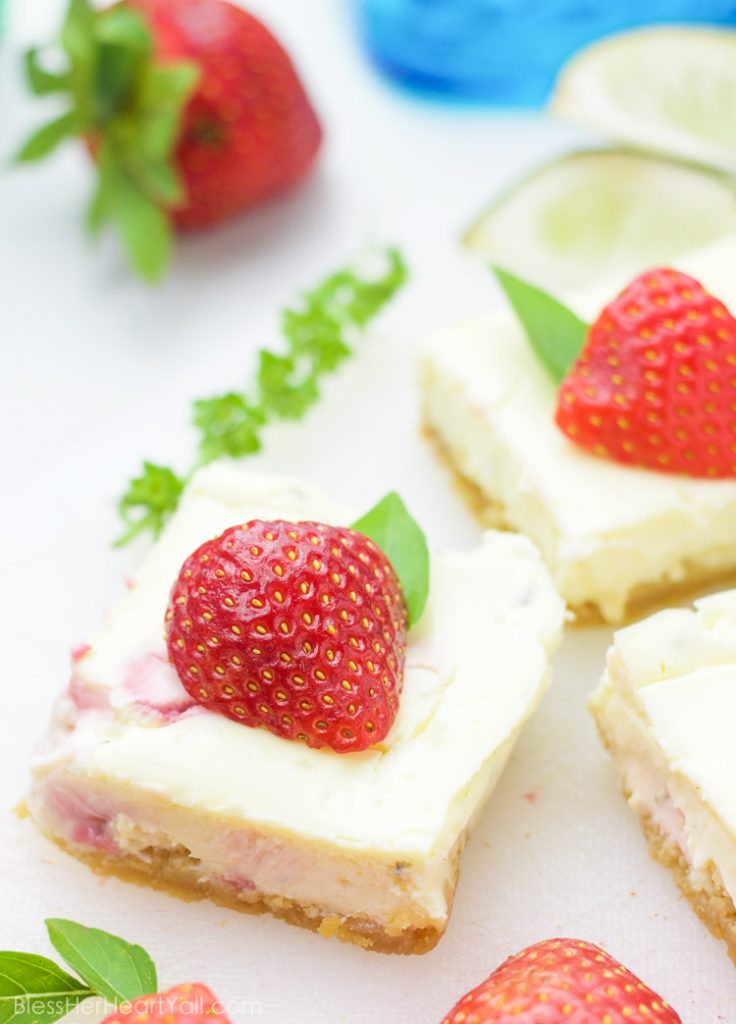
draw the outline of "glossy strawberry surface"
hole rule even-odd
[[[530,946],[508,959],[477,987],[463,996],[441,1024],[682,1024],[681,1019],[667,1003],[620,963],[596,945],[575,939],[552,939]]]
[[[384,739],[395,719],[402,684],[408,616],[399,582],[387,558],[372,541],[356,531],[313,522],[255,521],[229,529],[196,550],[185,562],[172,591],[165,621],[169,655],[187,691],[199,703],[248,726],[261,726],[282,737],[341,752],[360,751]]]
[[[604,309],[590,329],[584,349],[560,387],[556,424],[576,444],[604,458],[659,471],[711,478],[736,476],[736,321],[724,305],[695,280],[678,270],[660,269],[644,272]]]
[[[237,5],[221,0],[126,0],[130,5],[143,13],[153,36],[157,57],[164,62],[191,60],[199,69],[198,84],[183,113],[175,159],[184,181],[187,201],[173,212],[177,225],[187,228],[201,228],[238,213],[293,185],[304,176],[316,155],[322,136],[320,124],[288,54],[264,24]]]
[[[215,996],[208,987],[200,983],[184,983],[162,992],[141,997],[121,1005],[101,1023],[103,1024],[230,1024],[222,1003]]]

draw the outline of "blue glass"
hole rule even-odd
[[[736,0],[353,0],[357,5],[360,28],[367,49],[380,68],[406,85],[435,93],[514,106],[537,106],[545,101],[558,70],[576,49],[609,33],[656,22],[736,25]]]

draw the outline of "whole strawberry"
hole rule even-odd
[[[165,621],[169,655],[185,688],[197,702],[248,726],[261,726],[280,736],[343,752],[363,750],[385,737],[395,719],[402,682],[408,617],[401,587],[391,564],[375,543],[357,531],[316,522],[255,521],[226,530],[221,536],[202,545],[186,560],[172,590]]]
[[[463,997],[443,1020],[443,1024],[582,1024],[683,1024],[674,1010],[626,968],[597,946],[580,940],[556,939],[538,943],[509,958],[476,988]]]
[[[72,0],[61,40],[71,65],[68,74],[53,74],[42,68],[35,50],[28,55],[29,82],[36,93],[70,92],[71,110],[33,136],[20,153],[21,160],[39,159],[67,136],[82,136],[98,166],[98,189],[89,215],[92,227],[111,220],[118,228],[134,266],[151,281],[163,274],[169,254],[170,225],[199,229],[239,213],[297,183],[311,166],[321,141],[321,128],[287,53],[261,22],[228,0],[125,0],[96,11],[87,0]]]
[[[604,309],[590,329],[586,344],[560,388],[555,421],[569,438],[585,449],[618,462],[699,477],[732,477],[736,475],[736,321],[724,306],[692,278],[676,270],[658,268],[638,277]]]
[[[101,1023],[103,1024],[177,1024],[230,1024],[222,1004],[214,995],[208,987],[200,983],[184,983],[176,986],[166,991],[141,997],[130,1002],[122,1004]]]

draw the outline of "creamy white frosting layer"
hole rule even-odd
[[[697,885],[697,875],[714,864],[732,900],[736,901],[736,743],[733,736],[736,723],[736,589],[696,601],[693,609],[666,610],[616,633],[601,686],[591,698],[591,708],[610,746],[632,807],[651,819],[684,854]]]
[[[294,855],[294,841],[326,854],[373,858],[394,870],[399,861],[430,912],[440,918],[446,913],[452,851],[500,773],[517,732],[538,701],[547,681],[549,657],[560,633],[564,608],[537,551],[525,537],[489,532],[474,551],[439,552],[433,556],[430,599],[421,623],[410,633],[400,710],[392,731],[380,746],[354,755],[315,750],[192,706],[166,658],[162,623],[169,590],[185,557],[203,541],[233,524],[255,518],[313,519],[344,524],[356,517],[305,483],[252,475],[226,463],[202,470],[194,479],[167,529],[75,668],[73,683],[58,712],[55,731],[35,761],[34,814],[49,831],[63,834],[65,809],[87,789],[93,798],[84,815],[104,819],[93,828],[120,849],[143,818],[143,834],[158,820],[166,820],[170,846],[178,840],[202,862],[202,874],[244,875],[259,888],[280,883],[279,891],[299,898],[338,904],[341,913],[379,911],[376,881],[337,893],[334,870],[330,881]],[[222,837],[240,825],[273,839],[272,859]],[[192,833],[191,820],[215,822],[215,831]],[[69,826],[61,838],[78,844],[81,830]],[[122,827],[113,805],[125,805]]]
[[[422,379],[427,423],[437,432],[459,470],[479,487],[488,500],[500,506],[508,525],[529,535],[540,547],[567,602],[575,608],[593,603],[609,621],[621,620],[631,593],[642,586],[681,581],[691,575],[723,572],[736,565],[736,481],[695,479],[628,467],[590,455],[569,441],[555,426],[556,385],[534,353],[516,317],[509,309],[445,330],[433,340],[423,360]],[[677,266],[695,277],[736,311],[736,238],[727,238],[675,262]],[[619,281],[588,295],[571,297],[570,304],[583,319],[590,322],[623,283]]]

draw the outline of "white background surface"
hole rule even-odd
[[[418,340],[435,325],[497,302],[486,272],[452,253],[456,234],[499,186],[532,163],[571,144],[573,133],[536,115],[515,116],[423,104],[392,91],[361,61],[342,0],[257,0],[250,8],[264,13],[297,60],[325,124],[327,139],[319,171],[301,192],[211,235],[184,241],[167,285],[152,292],[129,277],[112,242],[92,250],[81,237],[80,212],[91,183],[85,158],[72,147],[44,166],[0,175],[0,396],[3,524],[0,580],[2,675],[0,773],[0,947],[47,953],[43,917],[67,916],[124,934],[147,947],[158,962],[163,985],[201,978],[225,1000],[245,999],[261,1006],[238,1017],[270,1024],[400,1024],[438,1021],[459,995],[515,950],[536,940],[563,933],[600,942],[662,993],[689,1024],[736,1021],[736,977],[722,945],[710,937],[678,894],[669,873],[649,860],[638,826],[617,791],[610,765],[599,748],[584,700],[602,669],[606,630],[571,632],[559,657],[554,686],[525,732],[466,852],[451,926],[436,951],[419,958],[384,957],[325,940],[266,917],[254,918],[98,878],[59,852],[10,812],[26,788],[29,753],[67,676],[69,646],[87,637],[140,549],[116,554],[108,545],[116,530],[115,501],[143,456],[184,467],[194,444],[188,421],[190,399],[238,386],[248,378],[257,347],[277,343],[277,310],[372,239],[398,242],[405,249],[415,278],[306,424],[272,433],[261,465],[309,475],[363,506],[392,486],[399,487],[437,544],[471,544],[477,529],[419,435],[411,355]],[[0,57],[0,146],[5,155],[41,113],[23,98],[16,79],[19,41],[49,36],[61,4],[55,0],[16,0],[15,25]]]

